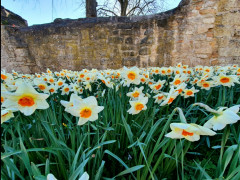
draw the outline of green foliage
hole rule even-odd
[[[196,102],[202,102],[209,105],[215,109],[221,106],[226,106],[230,107],[240,102],[239,98],[235,98],[240,91],[240,85],[237,85],[233,88],[220,87],[215,87],[208,91],[202,90],[195,97],[186,99],[179,97],[170,105],[161,107],[154,103],[154,99],[150,98],[147,105],[148,109],[136,115],[127,114],[127,110],[130,108],[129,99],[125,94],[133,87],[123,87],[122,85],[118,91],[108,88],[107,90],[102,84],[98,89],[97,94],[88,90],[84,90],[83,97],[94,95],[98,95],[98,101],[99,105],[104,106],[104,110],[100,112],[98,121],[90,122],[82,126],[76,126],[78,119],[64,111],[63,107],[59,102],[60,99],[70,100],[68,95],[62,96],[58,94],[51,95],[48,101],[50,108],[46,110],[38,110],[32,115],[27,117],[18,112],[14,118],[6,123],[2,124],[1,145],[2,150],[1,155],[2,165],[1,174],[3,179],[23,179],[28,180],[39,179],[46,179],[47,174],[52,173],[58,179],[74,180],[79,178],[86,170],[91,179],[165,179],[232,179],[236,180],[240,178],[240,123],[229,125],[223,131],[218,131],[216,136],[210,137],[201,137],[201,140],[196,142],[190,142],[186,140],[173,140],[164,136],[170,130],[169,125],[173,122],[180,122],[180,117],[172,110],[176,107],[181,107],[188,122],[193,123],[203,124],[212,116],[202,108],[190,105]],[[105,97],[101,97],[101,92],[106,89]],[[146,85],[144,92],[149,92]],[[93,84],[92,88],[96,89],[97,85]]]

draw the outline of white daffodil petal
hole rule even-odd
[[[230,111],[228,110],[235,112],[233,113],[238,113],[239,111],[240,105],[236,105],[232,107],[225,111]]]
[[[78,179],[81,180],[89,180],[89,176],[87,172],[82,173],[84,174]]]
[[[69,102],[67,101],[61,100],[60,102],[65,108],[68,107]]]
[[[173,131],[169,133],[164,136],[167,137],[174,139],[180,139],[185,137],[181,134],[177,133]]]
[[[170,127],[173,131],[174,128],[186,129],[190,127],[189,124],[183,123],[172,123],[171,122]]]
[[[36,106],[26,107],[19,106],[18,108],[25,116],[29,116],[34,113],[35,109],[36,111]]]
[[[88,119],[83,118],[79,118],[78,125],[82,125],[86,123],[88,120]]]
[[[97,113],[101,112],[104,108],[104,106],[97,106]]]
[[[38,100],[36,101],[37,109],[45,109],[49,108],[49,104],[44,100]]]
[[[200,135],[196,134],[191,135],[193,136],[186,136],[185,138],[190,141],[193,142],[194,141],[198,141],[200,139]]]
[[[48,174],[47,176],[47,180],[57,180],[53,174]]]

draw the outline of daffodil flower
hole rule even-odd
[[[237,114],[239,110],[240,105],[237,105],[230,108],[222,107],[217,110],[218,114],[216,114],[204,124],[204,127],[210,128],[214,130],[222,130],[227,124],[231,124],[235,123],[240,120],[240,116],[237,115]]]
[[[125,81],[124,85],[125,87],[125,85],[129,87],[131,85],[129,84],[133,84],[137,85],[140,84],[140,73],[139,75],[140,70],[136,67],[133,67],[129,69],[125,67],[124,66],[124,70],[122,74],[122,75]]]
[[[154,102],[159,104],[166,99],[166,98],[165,94],[167,94],[162,92],[158,94],[152,97],[156,99],[155,100]]]
[[[164,136],[174,139],[179,139],[184,138],[190,141],[197,141],[200,139],[200,135],[205,135],[212,136],[216,134],[216,133],[208,128],[192,123],[191,124],[183,123],[172,123],[171,122],[170,127],[172,131]]]
[[[65,107],[65,111],[70,113],[69,110],[70,107],[73,107],[73,100],[83,101],[82,100],[82,98],[78,96],[78,95],[73,93],[74,94],[71,94],[69,103],[68,101],[61,100],[60,103]]]
[[[7,121],[11,118],[15,116],[14,115],[12,111],[7,109],[3,109],[2,111],[1,109],[1,124],[6,121]]]
[[[2,94],[6,95],[7,99],[6,100],[2,105],[2,107],[4,107],[7,109],[15,111],[20,110],[24,115],[28,116],[32,114],[33,114],[36,109],[46,109],[50,106],[49,105],[46,101],[49,95],[47,94],[38,93],[30,84],[24,82],[19,86],[18,87],[15,93],[5,92]]]
[[[74,116],[79,117],[78,125],[82,125],[86,123],[88,121],[94,121],[98,119],[98,113],[102,111],[105,108],[102,106],[98,106],[96,98],[93,96],[91,96],[81,100],[77,99],[74,99],[73,102],[73,106],[68,108],[68,112],[72,114]]]
[[[66,85],[68,84],[64,85],[62,88],[62,92],[61,95],[65,95],[66,94],[67,96],[72,88],[72,86],[70,85]]]
[[[127,111],[129,114],[133,114],[134,115],[139,113],[143,110],[146,110],[147,108],[146,103],[147,105],[148,99],[148,97],[146,97],[140,96],[137,100],[131,101],[130,102],[131,108]]]
[[[152,85],[150,85],[150,87],[153,91],[157,93],[159,91],[163,88],[164,84],[166,81],[167,80],[163,80],[161,81],[160,79],[159,81]]]
[[[160,106],[164,106],[168,104],[168,105],[172,103],[177,96],[179,95],[178,91],[175,91],[174,87],[172,87],[169,92],[166,99],[160,104]]]
[[[222,130],[227,124],[231,124],[236,123],[239,119],[240,121],[240,116],[237,115],[237,114],[239,111],[240,105],[236,105],[230,108],[224,107],[219,108],[217,111],[202,103],[196,103],[192,105],[195,106],[197,105],[204,108],[208,111],[212,113],[214,116],[210,119],[204,124],[204,127],[211,128],[214,130]]]
[[[200,91],[198,90],[196,90],[195,87],[190,88],[192,89],[185,89],[184,92],[184,98],[193,97],[194,97],[194,94]]]
[[[142,95],[143,95],[142,90],[145,88],[142,86],[139,88],[135,87],[133,91],[132,92],[128,92],[127,95],[127,96],[133,98],[131,99],[135,99]]]
[[[230,87],[235,85],[235,83],[238,83],[239,85],[240,81],[239,83],[238,78],[236,75],[227,75],[221,74],[217,76],[214,76],[213,79],[215,80],[216,84]]]
[[[178,95],[179,93],[182,97],[183,96],[183,92],[185,89],[187,85],[184,81],[183,83],[182,83],[178,86],[176,86],[178,87],[174,90],[178,92]]]

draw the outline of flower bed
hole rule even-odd
[[[240,69],[239,65],[209,67],[198,66],[191,68],[180,63],[175,67],[125,68],[114,70],[90,70],[84,69],[80,71],[63,70],[59,72],[53,72],[48,69],[46,73],[31,75],[27,74],[1,72],[1,121],[2,125],[1,142],[2,154],[1,152],[2,167],[1,174],[4,179],[67,179],[71,180],[80,179],[105,179],[109,178],[120,179],[212,179],[217,178],[240,179],[240,128],[239,124],[240,90]]]

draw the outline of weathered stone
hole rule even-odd
[[[153,29],[147,29],[144,33],[144,35],[152,35],[153,33]]]
[[[194,49],[196,54],[204,54],[204,53],[208,54],[212,53],[212,48],[209,42],[203,41],[198,41],[194,43]]]
[[[27,21],[18,15],[14,13],[7,9],[5,9],[2,5],[1,8],[1,24],[6,25],[10,25],[14,28],[15,28],[19,27],[17,26],[24,27],[28,26],[28,25]]]
[[[131,45],[124,45],[126,46],[122,46],[121,49],[121,50],[125,51],[126,50],[134,50],[135,47]]]
[[[147,47],[142,47],[139,51],[139,55],[147,55],[151,54],[151,52],[149,48]]]
[[[120,35],[122,36],[127,35],[132,35],[134,32],[132,30],[128,29],[124,29],[120,31]]]
[[[214,9],[203,9],[199,11],[199,14],[203,15],[210,14],[215,14],[216,12],[216,10]]]
[[[117,29],[131,29],[132,28],[132,24],[118,24],[117,27]]]
[[[133,44],[133,40],[132,37],[129,37],[125,39],[125,43],[128,44]]]
[[[134,51],[125,51],[124,53],[123,51],[123,56],[135,56],[135,55]]]
[[[214,23],[215,19],[216,18],[213,17],[209,18],[203,19],[203,23],[210,24]]]
[[[199,34],[207,32],[209,29],[214,27],[214,25],[212,24],[205,24],[198,26],[197,33],[199,33]]]
[[[196,54],[197,57],[202,58],[204,59],[209,57],[208,54]]]
[[[112,43],[119,44],[123,42],[123,37],[117,37],[119,36],[115,37],[111,37],[109,38],[109,42]]]

